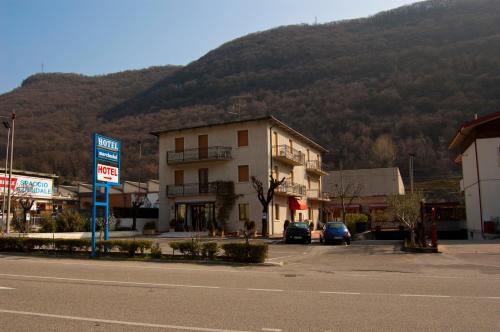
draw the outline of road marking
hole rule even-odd
[[[300,293],[319,294],[355,295],[370,296],[391,296],[410,297],[433,298],[448,298],[465,299],[488,300],[500,300],[500,297],[488,296],[463,296],[431,294],[409,294],[387,293],[374,293],[368,292],[364,293],[358,292],[330,291],[299,290],[289,289],[288,290],[282,289],[249,288],[229,287],[198,285],[176,284],[157,283],[135,282],[126,281],[106,280],[90,279],[61,277],[28,275],[8,274],[0,273],[0,276],[30,279],[53,280],[68,281],[90,283],[113,284],[120,285],[145,286],[154,287],[176,287],[183,288],[206,289],[221,289],[237,291],[252,291],[275,292]]]
[[[322,291],[319,293],[324,294],[330,294],[347,295],[361,295],[361,293],[355,292],[344,292],[328,291]]]
[[[282,329],[268,328],[262,328],[261,331],[265,331],[278,332],[282,331]]]
[[[423,294],[399,294],[399,296],[404,297],[418,297],[435,298],[451,298],[451,296],[445,295],[441,295]]]
[[[153,283],[139,282],[118,281],[114,280],[102,280],[94,279],[72,278],[47,276],[20,275],[12,274],[1,274],[0,272],[0,276],[15,277],[27,278],[47,280],[47,279],[52,280],[71,281],[92,283],[115,284],[131,285],[138,286],[153,286],[174,287],[197,288],[214,289],[218,289],[222,287],[217,286],[192,285],[182,284]]]
[[[297,255],[286,255],[288,256],[283,256],[267,259],[271,261],[272,260],[284,259],[285,258],[294,257]]]
[[[5,287],[0,287],[0,290],[12,290],[15,288]]]
[[[110,324],[115,324],[133,326],[158,328],[167,329],[187,330],[194,331],[217,332],[249,332],[247,331],[225,329],[209,328],[199,327],[185,326],[175,325],[161,324],[157,324],[138,322],[124,321],[103,319],[86,317],[73,316],[61,315],[42,313],[10,310],[0,309],[0,313],[13,314],[32,316],[44,317],[78,321],[95,322]]]
[[[252,288],[247,288],[247,290],[252,291],[259,291],[276,292],[282,292],[285,290],[279,289],[268,289]]]

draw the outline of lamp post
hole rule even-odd
[[[11,117],[11,128],[12,134],[11,132],[10,153],[10,157],[9,178],[8,187],[7,208],[6,230],[6,233],[9,233],[10,229],[9,228],[9,219],[11,207],[11,181],[12,177],[13,161],[13,149],[14,143],[15,123],[15,119],[16,115],[15,112],[12,112]]]
[[[412,195],[414,191],[414,183],[413,179],[414,173],[414,161],[415,155],[414,153],[410,153],[409,156],[409,164],[410,182],[410,188]]]
[[[9,122],[4,120],[3,123],[4,127],[8,130],[6,149],[5,164],[3,182],[3,190],[2,211],[2,230],[4,226],[5,227],[6,227],[5,218],[5,211],[6,193],[6,189],[7,181],[6,183],[7,175],[7,171],[9,154],[10,136],[10,129],[11,127]],[[10,187],[10,182],[9,185]]]

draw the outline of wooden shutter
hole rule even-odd
[[[184,137],[178,137],[180,138],[175,138],[175,153],[184,152]]]
[[[248,130],[241,130],[237,132],[238,134],[238,147],[248,146]]]
[[[208,135],[204,134],[206,135],[200,135],[199,134],[198,139],[199,159],[207,159],[208,157]]]
[[[175,184],[176,186],[180,186],[184,184],[184,171],[182,170],[176,170],[174,171],[175,177]]]
[[[248,182],[249,180],[249,166],[247,165],[242,165],[238,166],[238,181],[241,182]]]

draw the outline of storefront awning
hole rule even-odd
[[[289,208],[292,210],[307,210],[308,208],[307,203],[301,200],[294,197],[289,197]]]

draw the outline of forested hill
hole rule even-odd
[[[458,170],[451,160],[447,144],[460,123],[474,116],[500,110],[500,0],[434,0],[403,7],[367,18],[326,24],[287,26],[252,34],[227,43],[185,67],[158,69],[157,75],[141,84],[119,82],[120,74],[85,79],[74,83],[66,75],[39,75],[29,79],[21,88],[0,97],[0,111],[6,109],[7,102],[21,112],[34,100],[24,97],[32,79],[42,94],[58,85],[73,91],[59,94],[56,102],[48,101],[47,109],[54,113],[42,113],[53,120],[53,125],[64,130],[68,127],[79,134],[65,137],[69,144],[78,144],[76,137],[82,140],[96,127],[133,144],[137,132],[144,136],[148,131],[233,117],[228,111],[239,111],[243,118],[269,112],[331,150],[325,161],[334,169],[342,162],[344,168],[361,168],[396,165],[405,173],[408,153],[417,154],[415,169],[418,177],[435,177],[447,175]],[[150,139],[147,144],[144,174],[154,176],[156,162],[154,140]],[[107,79],[110,89],[91,89],[89,80],[100,80]],[[68,171],[58,165],[42,166],[33,161],[29,166],[45,170],[50,167],[65,176]],[[139,165],[133,163],[134,150],[124,153],[130,157],[129,174],[138,174]],[[79,119],[78,126],[65,120],[67,115]],[[44,139],[56,134],[50,131],[39,134]],[[95,102],[113,95],[112,102]],[[75,103],[70,108],[65,99]],[[37,157],[23,155],[24,160]]]

